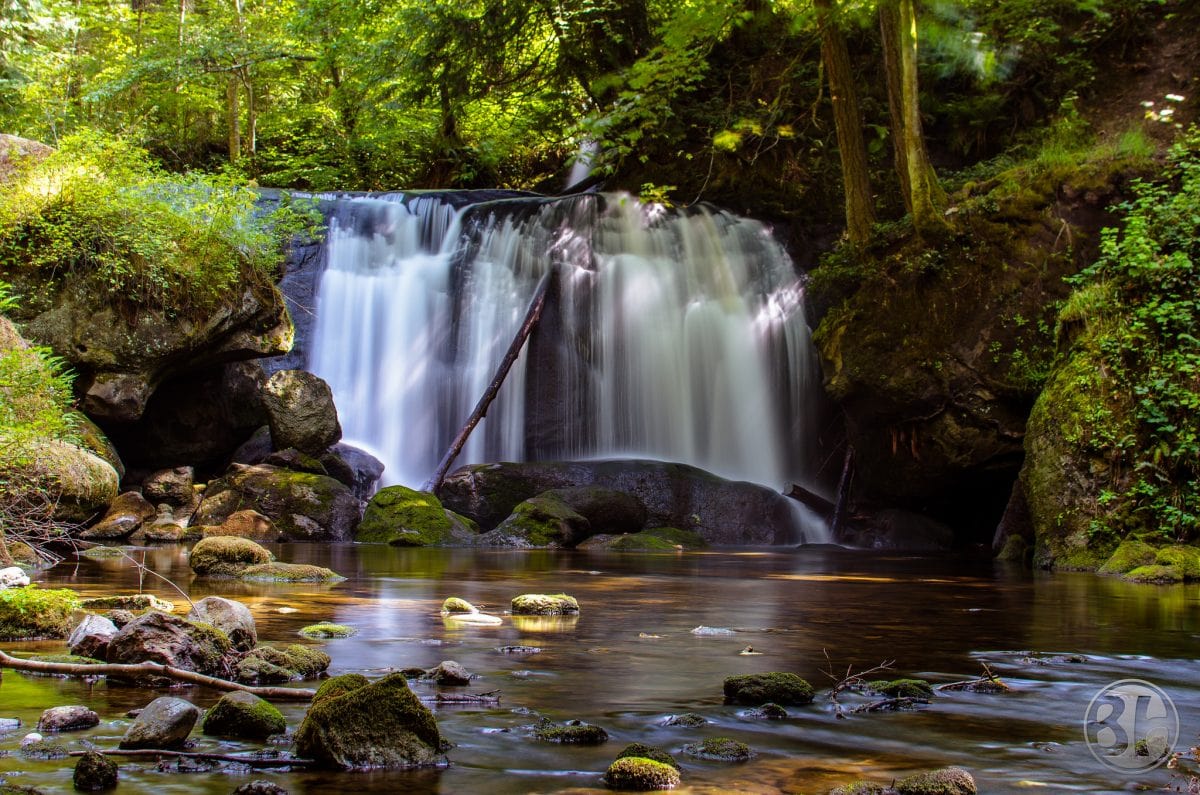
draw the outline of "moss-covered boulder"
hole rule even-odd
[[[967,771],[958,767],[948,767],[928,772],[920,773],[904,778],[894,786],[899,795],[976,795],[978,790],[972,775]]]
[[[1157,559],[1157,550],[1151,544],[1135,539],[1125,539],[1113,552],[1099,569],[1097,573],[1112,575],[1121,575],[1141,566],[1152,565]]]
[[[286,539],[292,541],[349,541],[362,516],[361,504],[348,487],[331,477],[305,472],[299,472],[263,464],[248,466],[234,463],[223,477],[209,482],[202,502],[193,520],[196,525],[221,525],[236,511],[252,509],[269,518]]]
[[[1185,577],[1182,571],[1175,566],[1153,564],[1145,566],[1140,566],[1124,574],[1122,578],[1131,582],[1150,584],[1171,584],[1184,582]]]
[[[189,556],[189,563],[194,572],[203,576],[226,577],[238,577],[249,567],[274,561],[274,555],[259,544],[244,538],[229,536],[202,538],[192,549]]]
[[[724,696],[727,703],[755,706],[770,702],[786,706],[810,704],[814,698],[814,691],[811,685],[796,674],[785,672],[771,672],[767,673],[732,676],[725,679],[723,685]]]
[[[30,492],[33,499],[48,499],[55,520],[73,523],[84,523],[96,517],[118,496],[119,478],[114,468],[106,461],[84,448],[63,441],[43,440],[27,445],[27,455],[16,461],[9,455],[0,459],[0,479]]]
[[[1200,579],[1200,548],[1186,545],[1172,545],[1160,548],[1156,551],[1155,564],[1162,566],[1168,566],[1176,569],[1184,580],[1195,580]]]
[[[518,548],[553,548],[573,546],[588,537],[592,532],[590,522],[560,498],[546,493],[522,502],[515,506],[511,514],[494,529],[481,535],[478,540],[479,545]]]
[[[701,742],[688,744],[683,747],[684,753],[695,757],[714,761],[735,762],[742,762],[747,761],[757,755],[748,745],[732,738],[718,737],[707,739]]]
[[[578,547],[582,549],[597,549],[621,552],[671,552],[703,548],[707,545],[698,533],[674,528],[652,528],[641,532],[615,536],[604,535],[592,537]]]
[[[310,639],[327,639],[346,638],[357,634],[357,629],[350,626],[325,622],[307,626],[299,630],[299,634]]]
[[[117,763],[104,755],[95,751],[88,751],[81,756],[75,766],[72,778],[74,789],[80,792],[97,792],[112,789],[117,786],[119,778],[119,768]]]
[[[679,769],[679,763],[668,753],[659,748],[642,743],[635,742],[627,745],[616,755],[617,760],[629,757],[638,757],[652,760]]]
[[[71,627],[71,614],[80,605],[76,592],[65,589],[43,589],[33,585],[23,587],[0,590],[0,640],[54,639],[67,637]]]
[[[410,690],[403,674],[391,674],[374,683],[349,687],[348,691],[315,699],[295,735],[295,750],[298,756],[311,759],[326,767],[338,769],[388,768],[397,769],[442,765],[441,754],[445,746],[433,715]]]
[[[383,488],[370,499],[355,535],[355,540],[360,542],[385,543],[397,546],[443,546],[469,543],[474,540],[477,530],[469,520],[446,510],[436,496],[397,485]]]
[[[160,598],[152,594],[141,593],[139,594],[121,594],[103,597],[97,597],[84,600],[79,604],[82,609],[94,611],[117,610],[140,612],[154,610],[168,613],[173,611],[175,606],[172,602]]]
[[[237,681],[248,684],[278,684],[290,681],[314,678],[327,669],[332,659],[321,650],[293,643],[284,649],[268,646],[259,646],[242,656],[234,666],[234,677]]]
[[[272,442],[276,450],[291,448],[312,456],[318,456],[341,439],[341,431],[331,389],[323,379],[305,370],[281,370],[274,373],[263,388],[262,397],[268,418]]]
[[[604,782],[611,789],[623,791],[651,791],[672,789],[680,784],[681,777],[677,768],[650,759],[638,757],[626,757],[618,759],[611,764],[604,775]]]
[[[204,526],[201,531],[202,537],[219,536],[234,536],[251,540],[260,543],[268,543],[286,540],[284,535],[269,518],[253,510],[248,509],[232,512],[222,524],[213,526]]]
[[[537,739],[549,742],[572,745],[598,745],[607,742],[609,736],[606,730],[601,727],[575,720],[560,724],[544,719],[534,728],[533,734]]]
[[[869,689],[877,693],[893,698],[930,699],[933,695],[933,688],[927,681],[919,679],[897,679],[895,680],[875,680],[868,684]]]
[[[524,594],[513,598],[511,604],[512,615],[575,615],[580,613],[580,608],[578,602],[575,598],[565,594]]]
[[[210,675],[221,676],[225,662],[232,649],[229,637],[211,625],[193,622],[177,616],[158,612],[149,612],[122,627],[109,643],[107,660],[111,663],[135,663],[149,661]],[[161,677],[146,677],[149,682],[158,681]]]
[[[201,729],[204,734],[248,740],[264,740],[271,735],[284,733],[287,727],[285,718],[277,708],[260,697],[244,691],[234,691],[224,695],[205,714]]]
[[[352,692],[370,684],[370,680],[359,673],[342,675],[328,679],[321,684],[314,695],[312,704],[316,704],[327,699],[335,698]]]
[[[250,566],[242,570],[238,576],[239,580],[254,582],[336,582],[346,578],[327,568],[309,564],[302,564],[271,562]]]
[[[444,614],[473,614],[479,612],[477,608],[469,602],[458,597],[449,597],[442,603],[441,612]]]
[[[830,790],[829,795],[887,795],[896,791],[882,784],[863,780],[859,780]]]
[[[194,603],[187,616],[188,621],[205,623],[214,627],[224,633],[229,639],[233,648],[238,651],[250,651],[258,642],[256,623],[248,607],[243,603],[217,596],[208,596]]]

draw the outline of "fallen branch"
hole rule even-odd
[[[860,705],[853,708],[849,711],[855,714],[876,712],[897,711],[909,709],[914,709],[919,705],[926,705],[930,703],[929,699],[909,697],[894,697]]]
[[[438,704],[498,704],[500,701],[500,689],[483,693],[469,693],[463,694],[443,693],[439,693],[434,697],[434,702]]]
[[[82,756],[93,752],[108,756],[118,756],[132,758],[181,758],[235,763],[258,768],[303,767],[315,767],[318,763],[313,760],[294,758],[270,758],[197,752],[188,752],[153,749],[93,749],[89,751],[74,751],[69,753],[71,757]]]
[[[838,700],[838,696],[845,690],[865,686],[865,677],[874,674],[893,669],[895,661],[887,661],[858,673],[854,673],[852,666],[847,666],[845,674],[840,676],[833,671],[832,662],[826,650],[823,650],[828,666],[827,670],[821,671],[835,683],[829,695],[829,700],[834,706],[836,718],[845,718],[844,709]]]
[[[994,693],[1007,692],[1012,689],[999,678],[997,674],[992,671],[985,661],[982,665],[985,675],[976,679],[938,685],[935,689],[939,691],[956,692],[975,692]]]
[[[245,691],[266,699],[298,701],[310,701],[316,692],[312,689],[246,685],[149,661],[133,664],[84,664],[58,663],[21,659],[0,651],[0,665],[11,669],[36,673],[76,676],[113,676],[122,678],[135,679],[146,676],[161,676],[185,683],[199,685],[226,691]]]

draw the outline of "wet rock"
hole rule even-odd
[[[345,638],[350,637],[358,633],[356,628],[344,625],[329,623],[320,623],[302,628],[299,632],[302,636],[313,639],[322,639]]]
[[[17,730],[21,727],[21,722],[19,719],[11,718],[0,718],[0,734],[6,734]]]
[[[784,672],[772,672],[727,677],[724,681],[723,687],[726,703],[756,706],[771,702],[784,706],[803,705],[811,703],[814,697],[814,691],[810,684],[795,674]]]
[[[680,772],[674,767],[650,759],[638,757],[627,757],[618,759],[611,764],[604,775],[604,783],[611,789],[623,791],[652,791],[673,789],[681,783]]]
[[[366,501],[370,499],[385,468],[384,464],[372,455],[356,447],[340,442],[334,446],[319,458],[330,476],[348,486],[359,500]]]
[[[366,679],[335,678],[323,684],[296,733],[295,748],[298,756],[313,759],[326,767],[344,769],[369,768],[410,768],[441,765],[443,761],[440,755],[445,746],[432,713],[413,695],[402,674],[391,674],[372,684],[362,684]]]
[[[641,532],[615,536],[607,535],[594,536],[578,546],[581,549],[599,549],[620,552],[670,552],[703,548],[707,545],[698,533],[674,528],[653,528]]]
[[[273,452],[269,426],[263,425],[255,430],[232,454],[230,458],[230,464],[255,465],[263,463],[268,456]]]
[[[331,391],[327,383],[317,376],[303,370],[282,370],[274,373],[263,388],[262,399],[267,413],[273,446],[277,451],[292,447],[317,457],[341,438],[341,431]]]
[[[71,654],[98,659],[106,659],[108,646],[112,639],[116,635],[118,628],[113,621],[106,617],[94,614],[87,614],[83,619],[72,631],[67,641]]]
[[[617,754],[616,759],[634,757],[648,759],[679,769],[679,763],[668,753],[657,747],[641,743],[630,743]]]
[[[477,543],[481,545],[525,549],[571,547],[586,539],[592,533],[590,521],[557,497],[543,495],[526,500],[516,505],[511,514],[494,529],[479,536]]]
[[[150,594],[138,594],[118,595],[94,598],[83,600],[80,605],[84,610],[112,610],[141,611],[154,610],[164,612],[173,612],[174,604]]]
[[[933,688],[927,681],[919,679],[897,679],[895,680],[876,680],[869,683],[868,688],[877,693],[893,698],[906,698],[927,700],[933,697]]]
[[[730,637],[736,635],[736,631],[730,628],[718,627],[710,627],[701,625],[692,629],[689,634],[705,637]]]
[[[158,697],[141,710],[119,743],[119,747],[124,750],[143,749],[177,749],[183,746],[200,716],[200,710],[189,702],[173,697]]]
[[[203,537],[218,536],[233,536],[247,539],[260,543],[278,542],[284,540],[284,534],[278,530],[273,522],[267,517],[253,510],[243,510],[232,513],[221,525],[203,527],[202,533]]]
[[[118,631],[110,643],[107,658],[109,663],[137,663],[147,660],[209,675],[221,675],[224,658],[231,650],[230,640],[223,633],[213,627],[192,622],[176,616],[157,612],[150,612],[136,619]]]
[[[463,599],[456,597],[448,597],[443,603],[441,610],[443,614],[458,613],[464,613],[471,614],[479,612],[477,608],[469,602]]]
[[[98,523],[80,533],[79,537],[84,540],[118,540],[128,537],[146,521],[153,518],[156,513],[154,506],[139,493],[130,491],[118,495],[109,506],[105,515]]]
[[[21,567],[11,566],[10,567],[0,568],[0,590],[11,588],[18,588],[30,585],[30,579]]]
[[[964,769],[956,767],[948,767],[929,772],[916,774],[901,780],[896,786],[896,790],[899,795],[976,795],[977,787],[972,775]]]
[[[195,507],[196,497],[194,486],[194,469],[190,466],[177,467],[157,470],[147,477],[142,483],[142,493],[147,500],[156,504],[165,504],[174,508]]]
[[[513,615],[570,615],[579,614],[580,610],[577,600],[573,597],[563,594],[523,594],[512,599],[511,608]]]
[[[107,461],[80,447],[62,441],[40,441],[29,445],[29,454],[20,465],[9,457],[0,458],[0,480],[22,484],[21,488],[34,492],[34,499],[48,499],[53,508],[53,519],[74,524],[89,522],[104,510],[118,495],[119,479],[115,470]]]
[[[248,607],[240,602],[217,596],[209,596],[195,603],[187,616],[189,621],[206,623],[223,632],[229,639],[234,649],[238,651],[248,651],[254,648],[258,640],[255,621]]]
[[[620,492],[640,500],[647,510],[646,524],[658,527],[674,527],[697,532],[709,543],[754,545],[794,542],[792,509],[787,498],[767,488],[753,484],[728,481],[692,466],[652,461],[620,460],[612,461],[502,463],[463,466],[450,475],[437,494],[447,508],[475,520],[485,532],[495,528],[512,513],[517,504],[550,490],[588,486]]]
[[[300,472],[305,472],[322,475],[330,475],[323,463],[317,458],[309,454],[301,452],[295,448],[286,448],[286,449],[273,452],[264,459],[263,463],[268,465]]]
[[[73,773],[73,785],[75,790],[82,792],[96,792],[116,788],[119,778],[119,769],[117,763],[109,759],[103,754],[93,751],[89,751],[79,758]]]
[[[437,684],[449,686],[468,685],[475,676],[469,672],[460,664],[454,661],[443,661],[437,666],[427,671],[425,676]]]
[[[716,761],[735,762],[742,762],[747,761],[757,755],[750,747],[743,743],[729,738],[720,737],[707,739],[699,743],[686,744],[683,748],[684,753],[699,758]]]
[[[540,647],[525,645],[506,645],[495,649],[502,654],[514,654],[529,655],[541,653],[542,649]]]
[[[233,464],[222,477],[210,482],[193,522],[202,525],[220,525],[235,511],[251,508],[268,517],[289,541],[346,541],[351,539],[362,515],[361,503],[345,485],[327,476],[289,470],[262,464],[252,466]]]
[[[829,795],[895,795],[896,791],[893,789],[877,783],[866,781],[856,781],[830,790]]]
[[[283,649],[267,646],[259,646],[244,655],[235,665],[234,674],[236,681],[249,684],[279,684],[290,681],[313,678],[327,669],[332,659],[325,653],[310,647],[293,644]]]
[[[106,617],[119,629],[135,619],[136,617],[132,611],[121,609],[107,611]]]
[[[39,732],[52,733],[79,730],[90,728],[99,724],[100,720],[98,714],[85,706],[79,705],[48,708],[41,714],[37,727]]]
[[[772,702],[768,702],[758,707],[752,708],[744,713],[745,717],[756,719],[775,720],[781,720],[789,717],[789,713],[781,706]]]
[[[556,724],[544,718],[535,728],[533,734],[536,738],[545,741],[563,744],[582,745],[599,745],[608,741],[608,733],[603,728],[575,720],[568,721],[562,724]]]
[[[0,640],[15,640],[57,638],[66,638],[69,633],[72,612],[80,605],[75,592],[65,589],[45,589],[29,586],[24,588],[0,589]]]
[[[662,720],[661,724],[665,726],[674,726],[688,728],[695,728],[706,725],[708,721],[704,716],[694,713],[685,713],[677,715],[671,715]]]
[[[245,569],[253,565],[272,562],[274,558],[273,554],[260,545],[247,539],[229,536],[227,537],[210,537],[200,540],[193,548],[189,556],[189,564],[197,574],[206,576],[229,577],[239,576]]]
[[[167,519],[159,518],[152,522],[144,525],[130,537],[130,543],[139,544],[170,544],[181,543],[187,539],[189,532],[187,528],[168,517]]]
[[[233,791],[232,795],[289,795],[289,791],[271,781],[263,780],[256,780],[239,786]]]
[[[69,749],[62,741],[44,738],[41,734],[35,732],[25,735],[20,744],[20,754],[24,759],[45,761],[69,758]]]
[[[254,582],[331,582],[346,579],[330,569],[308,564],[294,564],[275,562],[270,562],[247,567],[238,576],[239,580]]]
[[[247,740],[262,741],[271,735],[284,733],[287,727],[284,717],[278,709],[263,699],[245,691],[235,691],[223,695],[205,715],[202,727],[203,734]]]
[[[385,543],[397,546],[436,546],[469,543],[475,539],[475,532],[462,519],[457,524],[435,495],[399,486],[390,486],[380,490],[372,497],[365,510],[362,521],[356,530],[355,539],[360,542]]]

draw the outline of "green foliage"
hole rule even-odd
[[[190,314],[199,314],[250,284],[267,283],[281,260],[280,244],[312,219],[289,202],[265,217],[255,211],[256,194],[224,178],[197,175],[169,176],[153,164],[146,153],[118,139],[97,135],[79,135],[65,140],[59,150],[39,162],[24,165],[23,174],[0,195],[0,270],[39,282],[78,279],[131,311],[143,306]]]
[[[75,592],[64,589],[41,589],[32,585],[24,587],[0,590],[0,640],[55,638],[65,638],[69,630],[69,620],[72,612],[78,605],[79,601]]]
[[[72,440],[76,435],[70,412],[72,403],[71,383],[73,375],[60,359],[44,348],[14,348],[0,351],[0,447],[11,462],[19,458],[30,443],[41,440]]]
[[[1085,340],[1093,349],[1113,394],[1126,395],[1133,425],[1132,435],[1119,432],[1110,413],[1092,418],[1100,427],[1092,442],[1121,460],[1132,481],[1126,493],[1110,496],[1111,507],[1096,530],[1120,536],[1139,528],[1163,539],[1185,541],[1200,536],[1200,342],[1196,330],[1200,321],[1200,133],[1194,130],[1171,151],[1170,162],[1162,181],[1134,183],[1133,198],[1117,206],[1124,219],[1124,228],[1103,231],[1100,259],[1077,278],[1081,289],[1064,310],[1062,323],[1077,317],[1096,319]],[[1111,404],[1101,395],[1100,405]]]

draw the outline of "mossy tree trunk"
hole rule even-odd
[[[862,123],[847,45],[838,22],[833,0],[814,0],[821,33],[821,50],[829,87],[839,151],[844,186],[847,232],[850,242],[863,245],[869,238],[874,220],[873,200],[868,172],[867,154],[862,132]]]
[[[917,51],[918,45],[916,18],[913,0],[885,0],[878,5],[888,92],[896,170],[905,200],[918,234],[942,232],[948,226],[942,211],[946,200],[929,159],[925,145],[920,116]]]

